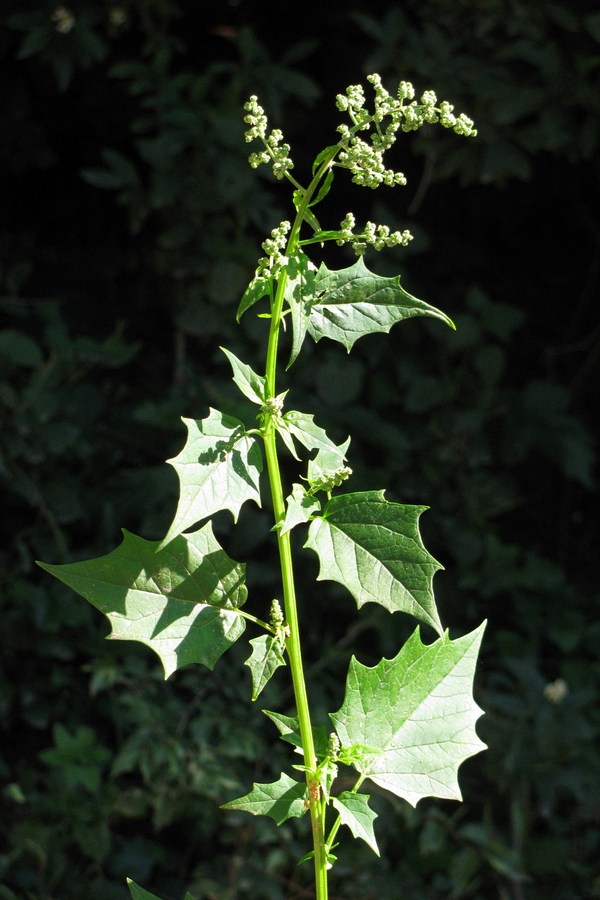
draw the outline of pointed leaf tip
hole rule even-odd
[[[86,599],[107,617],[112,627],[110,639],[139,641],[152,649],[161,658],[166,678],[179,668],[192,663],[200,663],[212,669],[220,657],[244,632],[246,622],[237,611],[246,601],[245,566],[232,560],[219,545],[213,533],[211,524],[207,523],[200,531],[177,537],[165,547],[124,531],[122,544],[110,554],[93,560],[55,566],[41,563],[42,567]]]
[[[322,264],[314,281],[314,296],[308,303],[306,330],[316,342],[325,337],[343,344],[349,353],[357,339],[367,334],[378,332],[389,332],[393,325],[409,318],[424,316],[438,319],[453,327],[453,323],[445,313],[429,304],[414,297],[402,288],[400,276],[392,277],[378,276],[367,269],[363,258],[359,257],[354,265],[343,270],[332,271]]]
[[[400,611],[410,614],[432,627],[442,636],[443,631],[433,594],[432,580],[435,573],[443,568],[424,547],[419,530],[419,517],[426,507],[397,504],[386,500],[383,490],[336,495],[329,500],[322,515],[313,517],[305,546],[317,553],[320,563],[319,580],[332,580],[343,584],[354,597],[359,608],[367,602],[376,602],[392,612]]]
[[[416,805],[419,800],[427,796],[460,800],[461,794],[458,782],[458,768],[464,760],[486,748],[475,732],[475,724],[483,712],[473,700],[472,689],[476,663],[486,622],[471,633],[454,641],[439,639],[429,646],[421,643],[418,628],[393,660],[382,659],[374,668],[369,668],[352,659],[348,673],[344,703],[339,711],[331,716],[342,745],[342,757],[346,750],[349,763],[379,786]]]
[[[186,442],[178,456],[168,460],[177,473],[180,483],[180,495],[177,510],[172,524],[161,546],[165,546],[175,537],[220,510],[229,509],[236,522],[241,506],[249,499],[261,506],[259,480],[263,464],[260,444],[254,435],[247,435],[243,422],[211,408],[207,417],[201,420],[182,419],[189,433]]]
[[[253,815],[267,815],[280,825],[289,818],[303,816],[307,810],[305,800],[307,791],[306,783],[299,783],[284,773],[277,782],[269,784],[262,784],[254,783],[251,791],[242,797],[224,804],[220,808],[246,811]]]

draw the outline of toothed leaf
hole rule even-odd
[[[364,335],[377,332],[389,332],[393,325],[403,320],[417,316],[434,317],[454,328],[452,321],[440,310],[412,296],[401,287],[400,277],[383,277],[370,272],[361,256],[354,265],[343,270],[331,271],[322,263],[314,282],[314,292],[306,308],[310,317],[305,327],[316,342],[325,337],[343,344],[349,352],[356,341]]]
[[[286,665],[282,647],[278,638],[272,635],[262,635],[249,641],[252,647],[251,655],[244,663],[250,669],[252,681],[252,700],[255,701],[278,667]]]
[[[482,711],[473,701],[472,688],[477,657],[485,623],[474,631],[454,641],[445,636],[428,645],[421,643],[418,627],[393,660],[382,659],[374,668],[363,666],[353,656],[349,668],[343,706],[331,717],[342,746],[339,759],[347,762],[382,788],[402,797],[414,806],[421,798],[430,797],[461,800],[457,774],[462,761],[486,748],[475,732],[475,724]]]
[[[376,855],[380,856],[374,832],[374,821],[377,815],[369,806],[369,799],[367,795],[348,791],[344,791],[337,796],[332,798],[331,802],[340,815],[341,823],[349,827],[354,837],[364,840],[371,848]]]
[[[320,511],[321,505],[319,500],[306,492],[305,488],[299,484],[292,485],[292,493],[287,497],[286,504],[286,514],[281,529],[282,534],[289,531],[297,525],[308,522],[312,516]]]
[[[222,808],[246,811],[254,815],[265,815],[270,817],[279,825],[290,818],[303,816],[307,810],[304,802],[307,795],[306,784],[296,781],[286,774],[282,774],[277,782],[269,784],[262,784],[254,783],[252,791],[242,797],[224,804]]]
[[[329,500],[322,514],[313,519],[305,546],[317,553],[320,561],[319,580],[332,580],[343,584],[353,595],[359,608],[367,602],[376,602],[392,612],[401,611],[412,615],[431,626],[441,635],[443,631],[433,596],[432,577],[442,567],[423,546],[418,526],[419,517],[426,507],[396,504],[385,500],[383,490],[336,495]]]
[[[220,510],[229,509],[236,521],[241,505],[248,500],[254,500],[260,507],[259,478],[262,468],[262,455],[259,443],[254,436],[247,436],[242,422],[211,408],[208,418],[201,420],[182,419],[188,430],[188,438],[181,452],[174,458],[168,461],[176,471],[180,482],[180,497],[175,517],[163,542],[165,546],[177,535]]]
[[[108,555],[95,559],[63,565],[40,564],[44,569],[70,587],[106,615],[112,627],[110,639],[138,641],[148,646],[161,658],[166,678],[176,670],[192,663],[200,663],[212,669],[219,658],[244,632],[245,621],[236,610],[246,602],[245,566],[230,559],[214,537],[211,524],[207,523],[202,529],[192,534],[178,536],[165,547],[125,531],[122,544]]]

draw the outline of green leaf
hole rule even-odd
[[[384,659],[373,668],[364,666],[352,658],[348,673],[344,702],[340,710],[331,717],[342,745],[341,761],[347,748],[349,763],[382,788],[390,791],[414,805],[425,796],[461,800],[457,776],[458,768],[464,760],[486,748],[475,732],[475,724],[482,712],[472,698],[472,686],[478,652],[486,622],[471,633],[452,642],[446,635],[427,646],[421,642],[418,627],[394,659]]]
[[[233,380],[243,394],[255,404],[262,405],[265,398],[265,378],[255,373],[250,366],[241,362],[235,355],[222,346],[220,349],[225,353],[232,367],[233,373]]]
[[[224,804],[221,808],[228,809],[242,810],[255,815],[266,815],[274,819],[277,825],[280,825],[289,818],[300,817],[306,813],[307,809],[304,802],[307,795],[306,784],[296,781],[286,774],[282,774],[277,782],[269,784],[262,784],[254,783],[252,791],[242,797]]]
[[[246,435],[243,422],[210,408],[209,416],[202,420],[182,419],[189,432],[186,444],[178,456],[167,461],[176,469],[180,482],[180,496],[175,518],[162,544],[164,546],[180,533],[222,509],[229,509],[236,521],[241,506],[247,500],[254,500],[260,507],[259,478],[262,468],[262,455],[259,443],[255,437]]]
[[[321,202],[329,192],[333,183],[334,177],[334,171],[331,167],[328,171],[324,181],[321,185],[315,198],[310,205],[313,206]]]
[[[256,700],[264,687],[272,677],[276,669],[286,665],[281,643],[278,637],[271,635],[262,635],[249,641],[252,647],[252,655],[243,663],[250,668],[252,683],[252,701]]]
[[[285,290],[285,300],[291,313],[292,329],[292,347],[286,369],[290,368],[298,356],[304,342],[309,321],[309,303],[314,297],[314,284],[317,273],[316,268],[305,253],[298,249],[290,258],[286,268],[288,278]]]
[[[318,169],[321,164],[332,159],[337,153],[340,148],[338,143],[335,145],[330,145],[324,148],[316,157],[312,165],[312,174],[315,175]]]
[[[371,848],[376,855],[380,856],[374,832],[374,821],[377,815],[369,806],[367,795],[348,791],[344,791],[330,801],[340,815],[342,823],[349,827],[354,837],[364,840]]]
[[[283,419],[290,433],[308,450],[327,451],[339,459],[339,466],[343,465],[346,452],[350,443],[350,438],[342,445],[338,446],[329,438],[325,430],[315,424],[313,415],[291,410],[284,414]]]
[[[133,900],[162,900],[159,897],[141,888],[130,879],[128,877],[126,880]],[[184,900],[196,900],[190,892],[186,892]]]
[[[307,480],[312,490],[330,492],[345,481],[351,473],[351,469],[345,466],[340,462],[340,458],[345,459],[346,451],[349,445],[349,437],[345,443],[336,447],[334,452],[328,448],[319,450],[314,459],[309,460],[307,471]]]
[[[151,893],[135,884],[131,879],[127,878],[126,880],[133,900],[162,900],[158,896]]]
[[[265,296],[269,295],[271,288],[271,279],[267,278],[262,278],[256,277],[251,281],[242,297],[236,315],[238,323],[244,313],[248,309]]]
[[[386,501],[382,490],[337,495],[329,499],[322,516],[313,519],[305,546],[317,553],[320,561],[319,580],[332,580],[343,584],[353,595],[359,608],[367,602],[379,603],[391,612],[400,611],[410,614],[431,626],[441,635],[443,631],[433,596],[432,581],[435,572],[443,568],[425,549],[419,532],[418,519],[426,507],[399,504]]]
[[[343,344],[349,352],[356,340],[366,334],[378,332],[389,332],[393,325],[405,319],[417,316],[427,316],[439,319],[454,328],[452,321],[441,311],[407,293],[401,286],[399,276],[393,278],[378,276],[368,270],[361,256],[351,268],[331,272],[323,263],[319,269],[314,284],[314,295],[308,304],[308,332],[316,342],[325,337]]]
[[[294,484],[292,487],[292,494],[287,497],[286,502],[286,512],[284,520],[281,527],[281,535],[295,527],[296,525],[308,522],[312,516],[320,511],[321,505],[319,500],[313,496],[307,493],[306,489],[300,484]]]
[[[298,718],[287,716],[267,710],[261,710],[275,725],[280,734],[281,739],[295,747],[302,753],[302,743]],[[315,748],[315,752],[318,757],[324,757],[327,751],[329,734],[326,727],[322,725],[318,725],[312,727],[313,739]]]
[[[245,566],[230,559],[214,537],[210,522],[193,534],[179,536],[162,549],[158,542],[148,541],[125,531],[122,544],[110,554],[96,559],[64,565],[38,564],[44,569],[69,586],[107,616],[112,626],[110,639],[139,641],[154,650],[161,659],[166,678],[180,667],[198,662],[212,669],[219,658],[244,632],[245,620],[236,610],[246,602]]]

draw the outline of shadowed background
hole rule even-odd
[[[35,567],[33,559],[59,563],[107,554],[119,543],[121,526],[151,540],[163,537],[174,513],[178,479],[164,460],[177,454],[186,437],[179,416],[204,418],[210,405],[242,417],[255,413],[233,387],[221,343],[260,372],[266,325],[249,311],[237,328],[234,313],[269,230],[291,214],[288,187],[246,163],[242,104],[254,92],[290,144],[300,182],[320,149],[335,140],[335,94],[378,70],[390,90],[403,78],[448,99],[477,121],[479,137],[468,141],[435,129],[399,139],[393,163],[410,178],[407,188],[362,190],[340,175],[318,218],[334,228],[346,212],[414,231],[410,248],[366,256],[368,266],[383,276],[401,273],[405,288],[453,317],[456,334],[437,322],[413,321],[360,341],[350,355],[330,341],[308,346],[285,380],[295,407],[310,412],[338,443],[351,434],[352,490],[385,488],[389,500],[430,505],[421,522],[425,545],[447,568],[434,579],[442,619],[456,637],[489,618],[475,697],[487,713],[477,729],[490,748],[460,769],[465,804],[422,802],[417,809],[382,795],[375,798],[381,861],[349,838],[330,877],[332,898],[567,900],[600,896],[597,864],[600,848],[598,513],[596,473],[600,255],[600,15],[594,2],[530,4],[513,0],[304,3],[297,9],[268,1],[194,2],[179,0],[81,0],[70,5],[7,0],[0,15],[0,477],[2,486],[0,568],[0,899],[123,900],[125,874],[166,898],[293,898],[310,897],[310,867],[294,866],[305,850],[305,821],[282,826],[217,808],[258,780],[274,780],[290,756],[259,708],[291,709],[285,671],[251,707],[247,648],[237,644],[215,668],[178,671],[165,685],[158,659],[141,645],[105,643],[105,618]],[[304,638],[310,691],[321,719],[339,706],[351,652],[367,665],[394,655],[414,623],[368,605],[358,613],[351,597],[335,584],[314,584],[317,558],[299,547]],[[251,602],[262,616],[279,589],[267,518],[247,505],[235,530],[227,513],[217,518],[216,529],[229,554],[247,563]],[[327,248],[327,262],[338,268],[352,263],[351,251]]]

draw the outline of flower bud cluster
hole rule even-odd
[[[284,623],[284,618],[280,603],[277,599],[273,599],[270,610],[270,623],[274,628],[278,628]]]
[[[246,114],[243,121],[251,127],[245,132],[245,139],[247,143],[259,138],[266,148],[262,151],[250,154],[249,163],[254,169],[263,164],[272,163],[273,172],[276,178],[281,180],[289,170],[293,169],[293,162],[290,157],[290,145],[283,142],[283,133],[278,129],[274,129],[267,135],[268,120],[263,108],[259,104],[256,96],[252,95],[244,107]]]
[[[260,409],[260,417],[265,425],[267,421],[272,421],[276,428],[283,427],[284,425],[282,414],[286,392],[277,396],[266,398]]]
[[[323,491],[330,493],[335,487],[339,487],[342,483],[350,477],[352,473],[352,469],[347,466],[342,466],[334,472],[311,480],[310,486],[312,494],[318,491]]]
[[[416,91],[410,82],[401,82],[394,97],[384,87],[378,74],[367,76],[375,92],[373,111],[367,108],[362,85],[350,85],[344,94],[337,95],[337,108],[348,113],[353,126],[343,124],[338,127],[341,149],[336,164],[351,171],[353,183],[377,189],[381,183],[390,186],[407,184],[404,175],[386,167],[383,161],[383,155],[394,143],[399,130],[405,132],[416,131],[424,125],[439,123],[463,136],[476,136],[473,121],[463,114],[455,117],[452,105],[445,101],[437,105],[437,97],[433,91],[425,91],[418,102],[414,99]],[[371,130],[370,144],[357,133]]]
[[[273,229],[270,237],[262,243],[262,247],[267,256],[259,259],[256,271],[256,278],[267,278],[276,277],[283,268],[288,264],[289,260],[287,256],[282,253],[287,241],[287,235],[290,230],[291,226],[289,221],[282,221],[280,225]]]
[[[391,248],[397,246],[407,246],[413,238],[412,234],[406,229],[402,231],[391,231],[387,225],[377,225],[371,222],[367,222],[363,232],[358,234],[354,232],[355,216],[349,211],[340,224],[340,229],[337,244],[341,246],[350,242],[356,254],[361,257],[365,252],[369,244],[379,251],[386,247]]]

